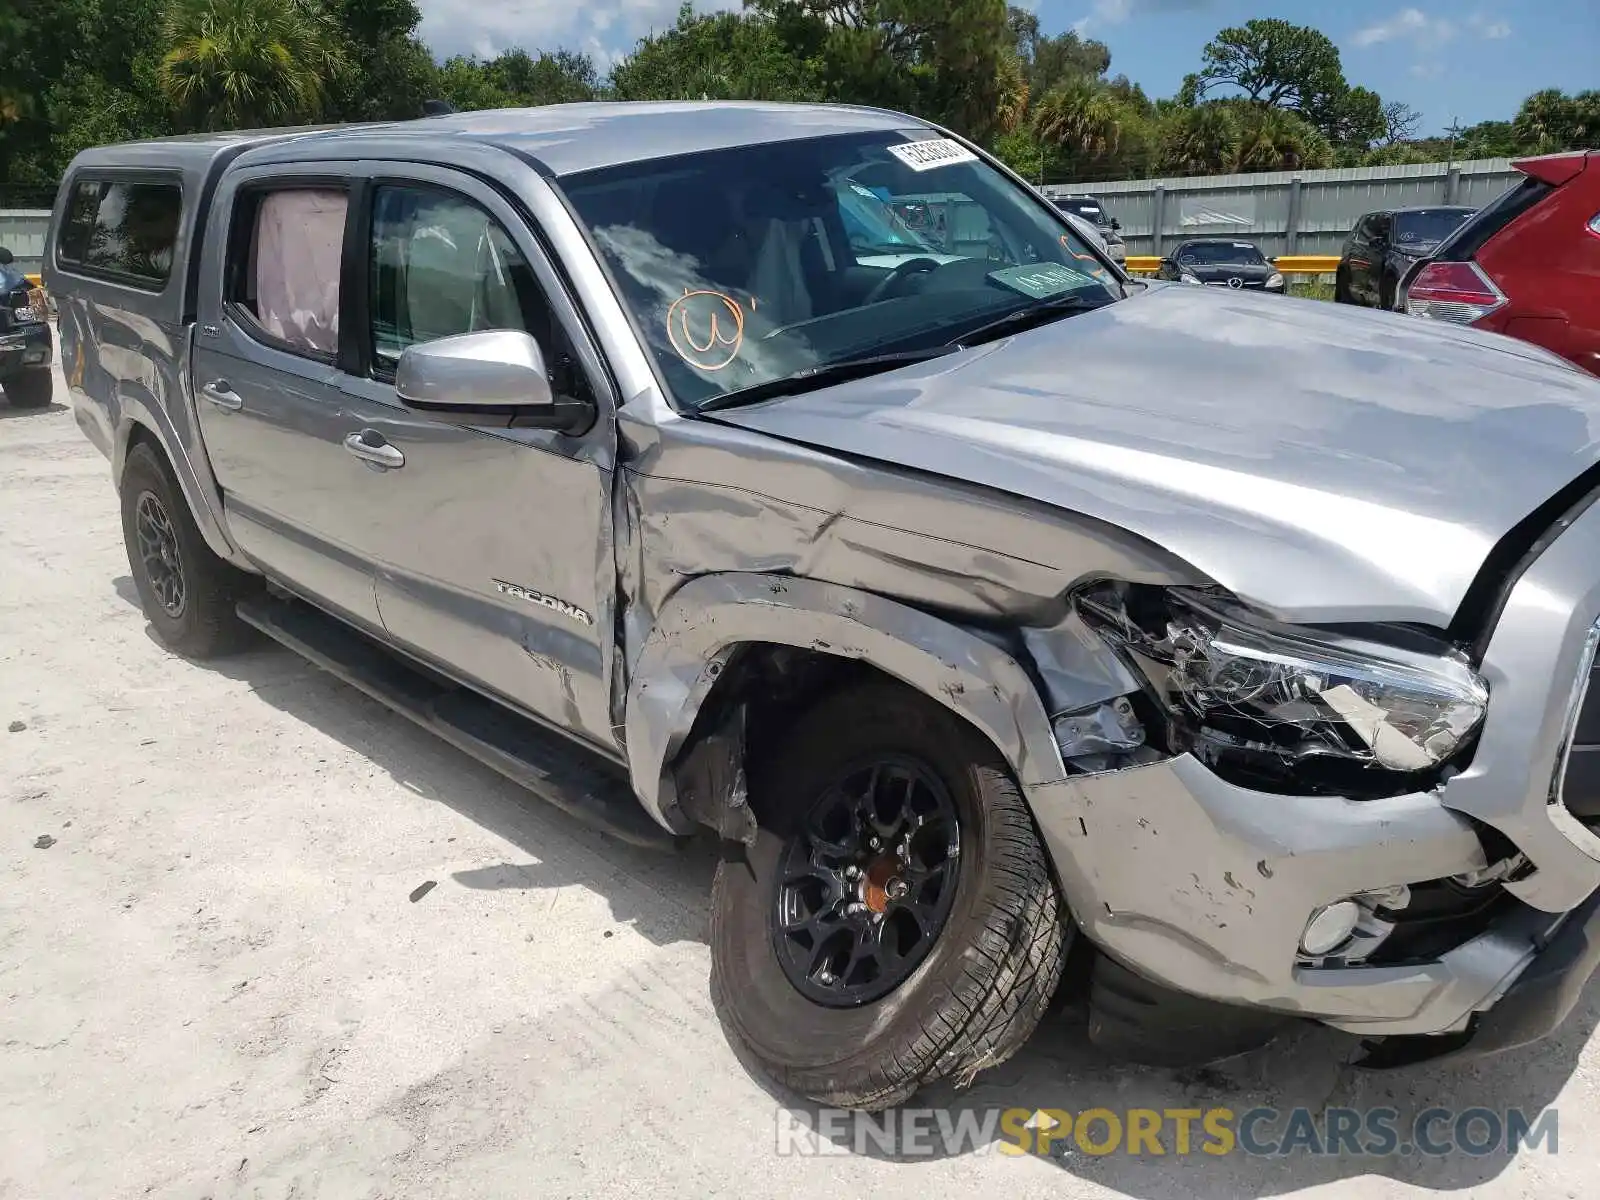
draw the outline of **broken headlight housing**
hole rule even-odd
[[[1481,724],[1489,697],[1485,684],[1459,653],[1439,644],[1407,648],[1272,624],[1223,597],[1190,589],[1111,584],[1080,594],[1077,603],[1084,620],[1112,643],[1146,681],[1166,720],[1168,750],[1192,753],[1228,778],[1264,790],[1305,790],[1371,796],[1415,788],[1463,756]]]

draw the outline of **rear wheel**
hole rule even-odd
[[[1398,281],[1394,276],[1385,276],[1380,285],[1379,295],[1381,308],[1387,311],[1394,311],[1395,303]]]
[[[1342,269],[1336,272],[1334,295],[1335,302],[1345,304],[1353,303],[1350,291],[1348,273]]]
[[[256,585],[256,579],[218,558],[207,546],[165,461],[150,445],[142,443],[129,450],[121,481],[122,525],[131,571],[144,613],[164,645],[183,655],[204,660],[247,645],[251,631],[235,614],[236,601]]]
[[[950,1077],[960,1081],[1011,1056],[1034,1030],[1058,983],[1069,926],[1026,804],[994,748],[942,706],[891,684],[869,684],[829,699],[799,720],[780,752],[752,772],[751,802],[761,827],[744,861],[724,861],[713,884],[712,994],[729,1034],[768,1075],[817,1102],[873,1111],[904,1101],[925,1083]]]
[[[48,369],[28,369],[1,381],[0,386],[12,407],[19,409],[31,409],[47,407],[53,401],[53,373]]]

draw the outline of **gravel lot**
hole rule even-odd
[[[1459,1190],[1478,1196],[1595,1196],[1596,989],[1557,1039],[1482,1066],[1372,1076],[1346,1068],[1353,1041],[1319,1029],[1213,1070],[1179,1073],[1113,1067],[1095,1056],[1070,1013],[1051,1022],[1016,1061],[929,1101],[958,1109],[1291,1107],[1559,1107],[1560,1152],[1445,1158],[1091,1156],[1075,1150],[1052,1159],[976,1152],[920,1161],[883,1152],[779,1157],[775,1122],[806,1112],[751,1078],[728,1049],[706,995],[708,855],[662,858],[611,844],[286,652],[268,646],[219,665],[195,665],[163,653],[147,632],[128,573],[107,465],[61,407],[25,414],[0,404],[0,726],[0,830],[0,1198],[214,1197],[843,1196],[1257,1197],[1293,1193],[1370,1198]]]

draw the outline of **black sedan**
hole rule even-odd
[[[1187,283],[1277,294],[1284,294],[1284,278],[1253,243],[1228,239],[1197,239],[1181,243],[1161,260],[1158,277]]]

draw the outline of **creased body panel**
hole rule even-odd
[[[883,597],[814,581],[756,573],[705,576],[679,590],[645,643],[629,693],[626,730],[633,785],[648,809],[671,828],[677,822],[676,803],[664,772],[693,725],[693,717],[723,668],[730,650],[741,643],[765,642],[802,647],[869,662],[965,717],[1000,749],[1024,784],[1057,782],[1065,773],[1043,706],[1021,666],[997,647],[955,626]]]
[[[1166,548],[1235,593],[1294,622],[1411,621],[1446,627],[1491,547],[1520,520],[1600,457],[1600,382],[1504,339],[1321,305],[1164,284],[1141,296],[948,358],[722,415],[729,422],[795,441],[987,485],[1111,524]]]

